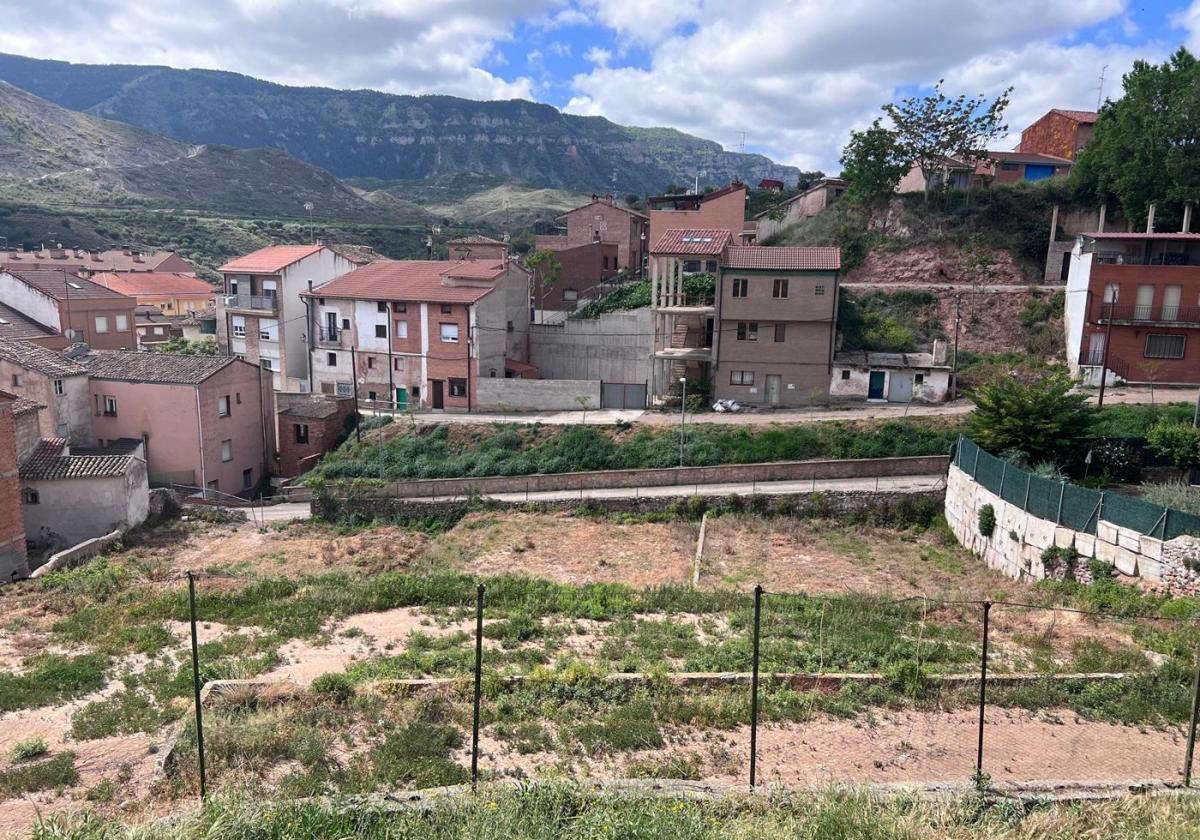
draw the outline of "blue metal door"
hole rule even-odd
[[[1055,167],[1048,165],[1043,165],[1025,164],[1025,180],[1034,181],[1042,180],[1050,178],[1054,175]]]
[[[871,371],[869,375],[869,380],[868,399],[883,399],[884,393],[885,373],[882,371]]]

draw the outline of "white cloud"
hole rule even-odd
[[[594,46],[587,50],[584,57],[590,63],[603,67],[607,67],[612,58],[612,51],[603,48]]]
[[[1200,0],[1195,0],[1190,6],[1172,16],[1171,23],[1174,27],[1186,30],[1187,34],[1186,45],[1194,52],[1200,52]]]

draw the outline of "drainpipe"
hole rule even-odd
[[[311,296],[313,289],[313,284],[310,278],[307,283],[309,297],[301,297],[301,299],[306,309],[306,345],[308,390],[311,394],[314,389],[313,367],[312,356],[314,349],[314,322],[311,304]]]
[[[266,477],[269,471],[270,462],[274,460],[274,451],[268,446],[267,425],[267,411],[274,408],[273,403],[273,397],[274,391],[273,386],[264,392],[263,369],[259,365],[257,373],[260,402],[260,423],[262,438],[262,450],[263,454],[262,465],[263,470],[260,480]]]
[[[203,425],[203,416],[201,408],[200,393],[200,388],[197,384],[195,387],[195,397],[196,403],[200,459],[200,486],[203,492],[205,498],[207,498],[207,488],[204,446]]]
[[[396,411],[396,397],[394,385],[393,334],[394,315],[391,303],[387,301],[387,322],[385,326],[388,346],[388,366],[389,400],[392,405],[391,415],[394,419]]]

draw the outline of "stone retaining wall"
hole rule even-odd
[[[1170,595],[1200,595],[1200,575],[1193,567],[1200,569],[1200,538],[1183,536],[1165,542],[1100,519],[1095,535],[1080,532],[1037,517],[1004,500],[973,480],[970,475],[952,464],[948,472],[945,508],[947,521],[961,543],[991,567],[1016,580],[1064,579],[1067,572],[1061,558],[1046,564],[1042,554],[1052,547],[1073,548],[1079,558],[1073,570],[1075,579],[1085,583],[1091,582],[1090,563],[1093,559],[1103,561],[1123,578],[1143,580],[1157,590]],[[979,510],[989,504],[995,512],[995,529],[989,537],[979,533]]]

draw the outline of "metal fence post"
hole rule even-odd
[[[983,602],[983,619],[979,710],[977,757],[975,774],[977,779],[982,778],[983,770],[984,738],[984,730],[986,699],[986,687],[988,656],[988,648],[991,600]]]
[[[478,762],[481,698],[483,622],[484,596],[485,587],[482,583],[477,586],[475,663],[471,760],[471,779],[472,791],[476,791],[478,784]]]
[[[757,776],[757,738],[759,667],[760,635],[761,607],[763,588],[761,584],[757,584],[754,590],[754,620],[752,660],[750,754],[750,786],[752,790],[756,786]]]
[[[201,698],[201,686],[199,668],[196,600],[195,593],[195,580],[192,571],[187,571],[187,577],[188,583],[193,680],[198,753],[198,759],[201,802],[205,800],[207,792]]]
[[[1028,511],[1028,505],[1030,489],[1033,478],[1032,473],[1025,473],[1026,479],[1026,486],[1022,509],[1024,513]]]
[[[1060,484],[1060,497],[1059,497],[1055,521],[1057,525],[1061,525],[1061,517],[1063,506],[1066,484],[1065,482]]]
[[[1191,780],[1198,718],[1200,718],[1200,651],[1198,651],[1196,661],[1197,662],[1193,684],[1193,692],[1191,714],[1186,749],[1186,755],[1184,773],[1184,781],[1185,787],[1191,787]]]
[[[999,491],[997,495],[1003,500],[1003,494],[1006,482],[1007,472],[1007,462],[1002,460],[1002,476]]]

